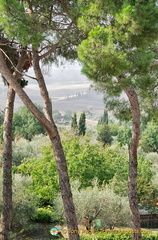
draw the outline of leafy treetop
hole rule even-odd
[[[0,1],[0,28],[7,38],[11,41],[14,39],[14,42],[18,42],[20,44],[19,48],[28,46],[33,45],[34,48],[39,48],[40,58],[45,60],[46,63],[54,61],[57,61],[57,56],[60,55],[69,59],[73,59],[76,58],[76,45],[80,42],[83,37],[83,33],[76,28],[76,19],[79,13],[76,0],[70,1],[59,1],[53,0],[43,1],[34,1],[8,0]],[[27,49],[31,52],[31,47]]]
[[[98,1],[92,1],[88,0],[86,1],[80,0],[80,6],[82,9],[82,16],[78,21],[78,26],[85,31],[88,35],[87,39],[82,41],[78,48],[78,53],[80,61],[83,63],[83,67],[82,71],[92,80],[102,88],[105,89],[109,96],[120,96],[123,88],[130,85],[134,86],[138,90],[140,96],[152,98],[152,94],[155,98],[157,83],[157,77],[156,77],[158,68],[155,66],[151,67],[152,63],[156,60],[157,56],[156,46],[156,42],[158,38],[158,8],[157,1],[153,0],[131,1],[132,0],[120,1],[106,1],[102,0]]]

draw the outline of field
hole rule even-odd
[[[45,76],[47,86],[50,96],[52,100],[53,110],[57,110],[61,112],[65,112],[69,111],[74,112],[89,111],[95,114],[101,114],[104,109],[103,94],[99,94],[90,87],[91,82],[86,79],[81,73],[79,65],[71,65],[66,68],[61,68],[53,67],[48,71],[47,69],[43,69]],[[41,105],[43,104],[40,95],[36,81],[30,80],[29,79],[29,83],[25,90],[28,94],[32,100],[34,102]],[[1,80],[0,83],[0,109],[5,109],[5,104],[7,93],[7,86],[5,86]],[[23,104],[20,99],[16,96],[15,109],[16,110]],[[32,75],[32,71],[30,71],[29,75]]]

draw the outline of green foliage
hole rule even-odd
[[[91,187],[84,189],[79,190],[80,186],[79,182],[73,182],[72,187],[72,192],[73,194],[75,207],[78,220],[79,223],[83,223],[84,220],[85,222],[86,217],[95,216],[97,212],[99,212],[98,216],[96,217],[102,220],[102,228],[104,229],[108,228],[113,229],[113,227],[120,226],[128,226],[129,224],[129,210],[128,201],[127,197],[121,197],[117,195],[110,189],[106,186],[99,187],[96,181],[93,182],[93,187]],[[57,211],[57,215],[63,217],[63,209],[62,200],[60,196],[58,196],[55,200],[54,202],[56,211]],[[94,220],[93,224],[96,221]]]
[[[157,49],[157,45],[154,45],[158,37],[157,31],[158,25],[158,21],[157,17],[158,11],[158,7],[156,1],[152,0],[138,2],[132,1],[111,1],[93,1],[87,0],[85,5],[85,0],[80,0],[82,8],[81,17],[78,22],[78,26],[87,33],[87,38],[78,46],[78,56],[83,65],[82,71],[87,75],[89,79],[93,80],[98,87],[104,91],[106,88],[106,94],[108,97],[119,96],[124,88],[131,85],[135,87],[139,91],[139,95],[150,100],[156,91],[157,81],[157,67],[151,70],[150,64],[157,58],[157,53],[152,49]],[[143,107],[147,106],[147,104],[143,105]]]
[[[19,231],[31,224],[31,218],[34,213],[36,205],[36,197],[32,193],[28,191],[28,188],[31,184],[31,179],[30,177],[22,176],[18,174],[14,174],[13,177],[13,199],[12,226],[12,231]],[[2,200],[2,198],[0,198],[1,202]]]
[[[143,132],[141,138],[141,145],[144,151],[147,152],[157,152],[158,154],[158,125],[157,125],[152,122],[151,123],[149,122],[146,127],[146,128]]]
[[[128,101],[124,99],[122,99],[119,97],[112,97],[106,96],[108,97],[104,97],[104,101],[106,106],[109,110],[110,111],[112,111],[114,116],[119,120],[122,121],[129,122],[129,121],[131,118],[131,111],[130,106]],[[115,91],[114,94],[116,94],[118,93],[114,90]]]
[[[120,230],[116,231],[118,230],[114,231],[116,230],[113,231],[117,233],[106,233],[106,231],[105,229],[105,233],[98,233],[94,235],[89,235],[81,236],[81,240],[95,240],[93,239],[98,240],[132,240],[132,234],[130,234],[131,230]],[[156,233],[146,233],[142,234],[142,239],[145,240],[157,240],[158,238],[158,234]],[[128,233],[125,233],[126,232]]]
[[[65,140],[63,143],[65,153],[67,160],[69,172],[70,179],[74,180],[78,179],[81,183],[81,187],[85,187],[92,186],[92,181],[95,177],[96,178],[98,179],[98,183],[102,186],[103,182],[108,183],[110,179],[114,176],[116,169],[115,165],[117,161],[123,161],[126,156],[121,154],[119,154],[119,151],[117,147],[114,149],[110,149],[108,146],[105,150],[103,147],[96,144],[90,144],[89,140],[86,138],[70,137],[70,139]]]
[[[78,136],[68,136],[63,142],[64,151],[67,160],[69,175],[71,181],[78,180],[80,181],[80,188],[84,188],[92,186],[93,179],[97,178],[100,187],[103,183],[110,184],[116,193],[125,196],[127,195],[128,166],[128,161],[127,152],[119,146],[113,147],[107,147],[105,148],[100,145],[90,143],[90,140],[86,137],[79,138]],[[52,205],[55,195],[59,190],[58,174],[51,146],[44,147],[39,154],[38,152],[38,147],[36,150],[36,140],[29,144],[30,154],[32,154],[29,159],[25,157],[20,166],[14,167],[14,171],[18,171],[24,175],[29,175],[32,179],[32,183],[29,188],[37,197],[39,206],[48,205]],[[138,160],[139,163],[138,168],[138,193],[140,201],[145,201],[150,198],[152,199],[153,189],[151,182],[153,174],[151,169],[152,165],[151,161],[147,160],[143,157],[139,157]],[[24,148],[21,152],[29,151],[23,141],[22,144]],[[40,139],[44,144],[47,140],[41,140],[39,135],[39,142],[37,146],[40,145]],[[17,150],[17,155],[20,150],[20,144]],[[35,155],[34,158],[31,156]]]
[[[50,206],[48,209],[48,207],[46,208],[37,208],[34,215],[33,214],[32,220],[39,222],[46,223],[53,222],[53,213]]]
[[[139,200],[142,203],[146,202],[152,199],[153,198],[154,188],[152,185],[152,180],[154,176],[154,174],[152,170],[152,162],[148,160],[147,160],[142,156],[138,156],[138,169],[137,188],[137,192]],[[116,165],[117,170],[113,178],[110,182],[111,187],[114,189],[115,193],[119,194],[123,196],[126,196],[128,191],[128,187],[127,183],[128,179],[128,161],[126,157],[124,161],[119,161]]]
[[[32,43],[32,44],[37,46],[44,38],[43,34],[42,21],[44,17],[45,16],[38,16],[38,14],[31,14],[31,15],[27,13],[28,8],[36,6],[37,8],[37,4],[34,1],[34,6],[29,6],[29,1],[9,0],[5,1],[1,1],[0,3],[1,11],[1,16],[0,14],[1,19],[0,24],[1,28],[4,28],[5,34],[6,34],[8,38],[16,37],[17,40],[20,41],[23,46],[25,46]],[[43,4],[41,2],[40,10]]]
[[[108,124],[109,120],[108,119],[108,111],[104,110],[103,117],[102,115],[98,122],[98,125]]]
[[[53,156],[52,149],[49,145],[48,147],[43,147],[42,153],[42,157],[40,158],[30,158],[23,160],[21,165],[18,167],[18,171],[22,173],[24,175],[30,175],[32,179],[32,184],[30,187],[30,191],[34,192],[34,193],[37,197],[39,206],[48,205],[52,205],[53,200],[55,195],[59,190],[58,174],[57,173],[56,164]]]
[[[37,158],[41,156],[42,155],[40,152],[41,148],[44,146],[49,144],[50,142],[48,137],[44,135],[40,134],[41,135],[35,135],[32,139],[31,141],[24,139],[20,139],[16,141],[13,142],[13,151],[12,155],[13,161],[13,165],[20,165],[22,160],[26,158]]]
[[[132,134],[130,126],[126,124],[126,125],[121,126],[118,131],[117,137],[117,141],[119,142],[121,146],[126,145],[128,145],[129,146],[131,139]]]
[[[114,137],[118,135],[120,125],[117,123],[109,123],[108,125],[110,129],[111,135],[114,136]]]
[[[79,132],[79,136],[80,135],[84,136],[86,133],[86,116],[84,111],[83,113],[81,113],[79,121],[79,130],[78,128]]]
[[[77,115],[78,114],[74,113],[71,119],[71,127],[77,134],[78,129],[77,120]]]
[[[97,177],[100,185],[104,182],[107,182],[113,177],[115,172],[114,163],[119,159],[123,159],[124,157],[117,153],[117,148],[115,151],[108,148],[104,151],[102,147],[95,145],[91,145],[88,140],[84,139],[80,139],[77,137],[71,137],[63,142],[64,149],[68,164],[69,174],[71,180],[79,179],[82,187],[92,186],[92,180]],[[18,167],[18,171],[25,175],[29,175],[32,177],[33,183],[31,190],[36,193],[39,200],[40,204],[52,204],[52,200],[55,194],[59,189],[57,171],[51,146],[43,148],[42,152],[42,157],[38,158],[33,158],[23,160],[21,165]]]
[[[79,9],[76,0],[64,2],[53,0],[47,0],[46,2],[42,0],[33,1],[7,0],[5,1],[0,1],[0,28],[8,39],[15,39],[15,42],[17,42],[24,47],[28,45],[32,45],[36,48],[41,48],[41,52],[45,53],[45,50],[50,48],[54,45],[59,42],[60,47],[59,47],[43,58],[43,63],[46,64],[54,62],[58,63],[58,57],[61,56],[71,61],[77,58],[77,50],[76,46],[80,43],[80,39],[83,39],[83,34],[75,25],[76,19],[79,13]],[[63,29],[65,33],[63,36]]]
[[[105,124],[101,125],[99,125],[97,129],[98,131],[98,135],[97,140],[103,143],[103,146],[108,145],[110,145],[112,143],[112,139],[113,140],[111,131],[109,125]]]
[[[43,127],[30,111],[24,106],[23,106],[21,107],[20,107],[19,111],[14,113],[13,120],[13,134],[15,138],[16,134],[17,136],[30,140],[34,137],[32,136],[34,136],[38,134],[45,133],[44,127]],[[41,106],[37,106],[39,109],[39,110],[43,111],[42,110]]]
[[[138,181],[137,188],[138,188],[137,192],[139,199],[140,202],[146,202],[152,199],[154,194],[154,189],[152,184],[152,180],[154,176],[154,174],[152,170],[152,165],[151,161],[147,160],[142,156],[139,156],[138,161]]]

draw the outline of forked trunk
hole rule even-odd
[[[75,209],[72,197],[71,189],[69,181],[68,171],[65,157],[60,137],[52,116],[52,106],[47,89],[41,69],[39,63],[39,58],[38,53],[34,48],[33,51],[33,66],[35,74],[39,87],[41,95],[43,99],[44,105],[44,110],[46,118],[51,122],[52,126],[53,136],[49,131],[48,134],[49,135],[54,151],[54,153],[57,165],[59,178],[60,185],[64,208],[67,222],[67,226],[70,231],[68,231],[69,235],[69,239],[76,240],[80,239],[79,238],[77,220],[75,212]]]
[[[133,240],[142,240],[141,231],[141,225],[139,209],[138,203],[137,190],[137,150],[139,141],[140,133],[140,111],[138,98],[137,94],[135,90],[131,85],[130,87],[126,87],[124,90],[130,102],[132,115],[132,137],[131,142],[129,148],[129,164],[128,185],[128,190],[129,202],[131,214],[131,226],[133,234]]]
[[[10,87],[8,87],[7,103],[6,104],[4,121],[3,140],[3,199],[2,214],[1,218],[2,228],[2,234],[0,239],[3,240],[9,240],[10,238],[11,223],[12,213],[12,126],[13,112],[14,106],[15,94],[14,90]]]
[[[67,222],[68,229],[70,229],[69,232],[69,239],[72,240],[77,240],[81,239],[79,237],[77,224],[74,205],[72,199],[72,195],[67,170],[67,166],[66,161],[62,147],[60,137],[57,130],[56,126],[48,118],[44,116],[32,102],[28,96],[17,82],[16,80],[9,71],[4,61],[2,53],[0,51],[0,71],[7,81],[9,83],[26,106],[33,114],[45,128],[50,138],[54,152],[56,160],[59,175],[61,191],[65,210]]]

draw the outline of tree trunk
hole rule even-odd
[[[15,95],[15,91],[9,85],[8,90],[7,101],[5,111],[4,123],[3,138],[3,194],[2,192],[3,197],[3,201],[1,218],[2,230],[2,234],[0,238],[0,239],[4,240],[8,240],[10,239],[10,235],[12,216],[12,124],[14,107]],[[20,71],[22,71],[23,66],[25,62],[26,52],[22,52],[17,65],[16,68]],[[21,76],[21,74],[14,72],[13,74],[17,80],[20,74]]]
[[[3,191],[3,196],[2,217],[1,219],[2,223],[2,234],[1,239],[4,240],[9,240],[10,238],[11,223],[12,213],[12,126],[13,112],[14,106],[15,94],[14,90],[10,87],[8,87],[7,103],[6,104],[4,121],[3,140]]]
[[[44,110],[46,118],[51,122],[52,126],[53,135],[48,132],[52,145],[53,148],[58,170],[59,179],[64,208],[67,222],[67,228],[73,230],[68,232],[69,234],[69,239],[79,239],[77,220],[75,212],[75,209],[72,197],[71,189],[69,181],[68,171],[65,157],[60,137],[52,116],[52,106],[44,79],[39,63],[39,58],[38,53],[34,48],[33,51],[33,66],[36,78],[37,79],[41,95],[43,99],[44,105]]]
[[[137,150],[139,141],[140,133],[140,111],[138,98],[137,94],[135,90],[132,86],[129,87],[123,88],[130,102],[132,114],[132,137],[131,142],[129,148],[129,165],[128,186],[128,190],[129,202],[131,214],[131,226],[133,234],[133,240],[142,240],[141,231],[141,225],[139,209],[138,203],[137,190]]]
[[[72,195],[69,182],[69,178],[67,172],[67,166],[65,157],[63,152],[61,143],[59,135],[57,131],[56,126],[53,125],[51,121],[46,118],[32,102],[28,96],[18,83],[14,77],[12,75],[8,69],[3,58],[3,56],[1,52],[0,53],[0,71],[7,81],[17,94],[26,106],[39,121],[45,128],[48,134],[51,141],[52,145],[55,155],[57,165],[59,174],[61,190],[67,220],[67,224],[69,231],[69,239],[72,240],[79,240],[79,236],[78,231],[77,222],[75,218],[75,212],[74,205],[72,199]]]

